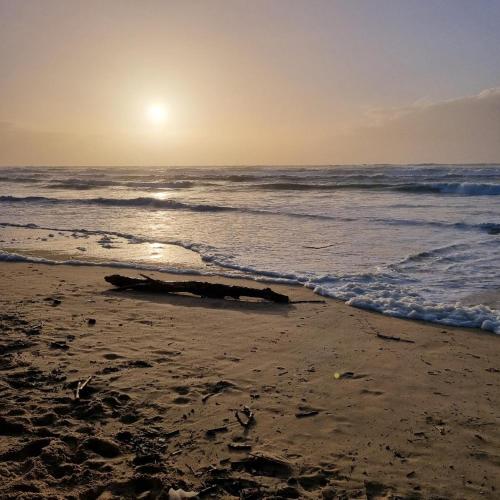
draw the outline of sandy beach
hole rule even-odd
[[[143,1],[105,0],[0,1],[0,500],[283,500],[500,500],[500,29],[500,1],[291,0]]]
[[[112,291],[103,278],[117,269],[10,263],[0,265],[1,332],[0,431],[0,498],[30,498],[185,498],[179,489],[208,498],[498,498],[500,454],[499,408],[500,358],[496,334],[390,318],[327,299],[321,303],[278,304]],[[274,290],[288,294],[294,302],[319,299],[304,288],[272,285]],[[76,401],[75,387],[92,377]],[[152,273],[163,280],[180,277]]]

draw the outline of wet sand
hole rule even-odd
[[[349,307],[337,301],[284,305],[112,291],[102,278],[117,271],[103,268],[6,263],[0,264],[0,498],[170,498],[176,498],[172,490],[194,491],[206,498],[498,498],[500,455],[500,371],[499,336],[483,332],[395,319]],[[294,300],[318,300],[309,289],[273,285],[273,289],[289,295]],[[77,383],[92,377],[77,401],[74,394]]]

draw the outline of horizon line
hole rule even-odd
[[[284,163],[256,164],[176,164],[169,165],[167,164],[158,165],[126,164],[115,165],[105,164],[65,164],[61,165],[39,164],[25,164],[21,165],[1,164],[0,168],[261,168],[265,167],[278,168],[301,168],[305,167],[318,168],[360,166],[369,166],[373,167],[380,166],[443,166],[447,165],[456,166],[473,166],[500,165],[500,161],[492,161],[490,162],[420,162],[398,163],[386,162],[368,163],[364,162],[358,163],[318,163],[288,164]]]

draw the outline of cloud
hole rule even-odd
[[[411,106],[394,109],[378,110],[366,120],[371,122],[363,127],[359,127],[344,136],[334,139],[331,153],[343,161],[387,163],[435,162],[442,163],[500,162],[500,87],[485,90],[476,95],[433,103],[425,102],[418,102]]]

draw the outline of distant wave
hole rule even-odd
[[[235,211],[239,209],[231,207],[205,204],[189,204],[168,199],[161,199],[150,197],[124,198],[93,198],[71,199],[52,198],[40,196],[17,197],[13,196],[0,196],[0,203],[31,203],[54,204],[70,204],[99,205],[121,207],[140,207],[173,210],[177,209],[206,212]]]
[[[442,194],[468,196],[491,196],[500,195],[500,184],[488,183],[438,183],[440,182],[396,184],[388,183],[334,183],[320,184],[306,183],[284,182],[275,182],[273,183],[264,183],[252,185],[249,189],[258,190],[267,190],[318,191],[357,190],[390,191],[414,193]]]
[[[174,181],[123,181],[100,179],[69,179],[65,180],[59,180],[45,184],[48,189],[88,190],[106,187],[126,187],[149,190],[156,189],[185,189],[193,187],[195,184],[190,181],[184,181],[180,180]]]
[[[160,199],[152,197],[122,198],[82,198],[72,199],[37,196],[18,197],[14,196],[0,196],[0,203],[7,203],[50,204],[54,205],[61,204],[67,204],[72,205],[76,204],[118,207],[125,207],[164,210],[183,210],[197,212],[237,212],[262,215],[268,215],[310,219],[316,219],[333,220],[345,222],[356,222],[357,219],[320,214],[301,213],[232,206],[204,204],[194,204],[168,199]],[[467,231],[479,231],[494,235],[500,234],[500,223],[490,223],[470,224],[462,222],[453,223],[447,222],[403,219],[367,218],[363,220],[385,225],[418,226],[430,226]]]
[[[439,183],[417,184],[410,184],[392,187],[395,191],[432,193],[436,193],[456,195],[467,196],[487,196],[500,195],[500,184],[488,183],[473,183],[466,182],[462,183]]]
[[[80,190],[88,190],[105,187],[110,187],[116,184],[116,183],[112,181],[100,180],[73,180],[69,180],[59,181],[51,183],[48,183],[44,186],[49,189],[57,189]]]
[[[484,224],[479,224],[478,226],[489,234],[494,235],[500,234],[500,224],[490,223],[482,223]]]
[[[415,220],[403,219],[386,219],[374,218],[373,221],[383,224],[409,226],[423,226],[436,227],[446,229],[453,229],[467,231],[481,231],[493,235],[500,234],[500,223],[483,223],[473,224],[462,222],[447,222],[413,219]]]
[[[45,187],[52,189],[83,190],[110,187],[125,187],[133,189],[153,190],[160,189],[187,189],[202,185],[206,186],[221,181],[233,183],[240,182],[238,189],[262,191],[329,191],[352,190],[389,191],[413,193],[454,195],[467,196],[493,196],[500,195],[500,184],[490,183],[454,182],[429,182],[407,183],[375,182],[367,176],[358,176],[360,181],[366,180],[366,182],[329,182],[313,178],[314,182],[297,182],[293,179],[277,182],[262,182],[262,178],[257,178],[253,176],[228,176],[211,178],[212,183],[208,182],[208,177],[190,180],[154,181],[124,181],[101,179],[77,179],[59,180],[46,183]],[[39,178],[9,178],[8,182],[27,183],[41,182]]]
[[[34,176],[30,177],[26,176],[1,176],[0,174],[0,182],[21,183],[19,184],[26,183],[37,183],[41,182],[42,178]]]
[[[131,191],[178,190],[215,186],[217,190],[242,191],[293,191],[314,192],[359,191],[374,192],[381,191],[429,195],[470,196],[500,196],[500,165],[466,166],[434,165],[348,165],[340,166],[277,168],[254,167],[244,168],[184,168],[116,169],[94,168],[90,169],[62,168],[0,168],[0,183],[31,184],[36,183],[47,189],[56,190],[82,191],[109,188],[123,188]]]

